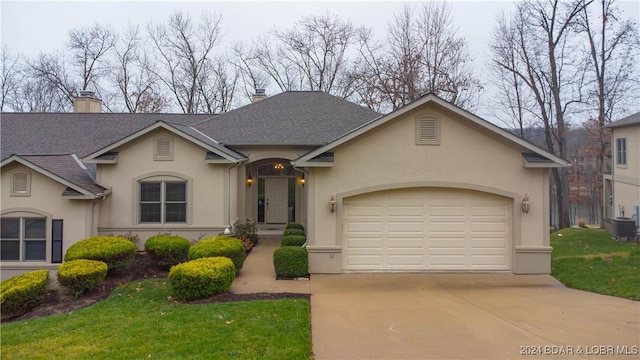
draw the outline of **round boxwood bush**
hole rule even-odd
[[[228,291],[236,275],[234,264],[228,257],[206,257],[179,264],[171,268],[168,277],[172,293],[175,298],[183,300],[191,300],[208,297]]]
[[[300,235],[304,236],[305,235],[305,231],[300,229],[290,228],[292,229],[285,229],[283,233],[283,236],[292,235]]]
[[[286,226],[285,230],[289,229],[293,229],[302,230],[304,233],[304,226],[298,223],[290,223]]]
[[[102,284],[107,275],[108,269],[107,264],[101,261],[82,259],[67,261],[58,267],[57,278],[60,284],[68,289],[76,298]]]
[[[49,270],[36,270],[12,277],[0,283],[0,310],[3,319],[22,314],[39,304],[45,296],[47,287],[49,280]]]
[[[285,246],[275,250],[273,254],[273,261],[276,274],[278,277],[287,278],[292,278],[306,276],[308,275],[308,259],[307,250],[301,247]]]
[[[301,247],[306,241],[306,237],[303,235],[286,235],[281,238],[281,246],[296,246]]]
[[[116,271],[125,270],[129,268],[133,262],[137,249],[134,243],[127,239],[122,237],[106,236],[98,236],[82,240],[72,245],[67,251],[64,258],[65,262],[74,260],[83,259],[101,261],[107,264],[109,272]]]
[[[146,240],[144,244],[146,251],[157,261],[160,266],[169,267],[186,261],[189,252],[190,244],[189,240],[179,236],[165,235],[156,235]]]
[[[242,241],[236,238],[223,235],[202,240],[193,245],[189,250],[188,259],[191,260],[208,257],[213,257],[222,256],[231,259],[236,269],[236,274],[240,272],[246,258],[246,253]]]

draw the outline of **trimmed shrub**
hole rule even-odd
[[[165,235],[156,235],[146,240],[144,244],[145,250],[157,261],[160,266],[169,267],[186,261],[188,256],[190,245],[189,240],[179,236]]]
[[[173,297],[183,300],[192,300],[211,296],[228,291],[236,275],[234,264],[229,258],[223,257],[206,257],[179,264],[171,268],[168,277]]]
[[[276,274],[278,277],[291,278],[299,277],[308,275],[308,259],[307,250],[301,247],[285,246],[275,250],[273,254],[273,261]]]
[[[236,238],[222,235],[210,238],[204,239],[191,246],[188,255],[188,259],[191,260],[208,257],[213,257],[222,256],[231,259],[235,267],[236,274],[240,272],[246,258],[246,255],[242,241]]]
[[[250,220],[243,224],[239,224],[235,226],[235,236],[239,239],[243,241],[243,242],[247,240],[256,245],[258,241],[257,227],[255,221]]]
[[[67,261],[59,266],[57,276],[59,283],[66,288],[77,298],[84,293],[92,290],[103,282],[107,275],[108,269],[107,264],[101,261],[82,259]]]
[[[2,318],[6,318],[23,314],[37,305],[41,302],[45,295],[49,279],[49,270],[36,270],[19,275],[8,279],[0,283],[0,310]]]
[[[74,260],[83,259],[101,261],[107,264],[109,272],[128,269],[133,262],[137,249],[136,245],[129,240],[122,237],[96,236],[94,237],[82,240],[74,244],[68,249],[64,259],[65,262]]]
[[[283,233],[283,236],[292,235],[300,235],[304,236],[305,235],[305,231],[300,229],[290,228],[292,229],[285,229]]]
[[[304,231],[305,230],[303,226],[304,225],[302,225],[298,223],[290,223],[286,226],[285,230],[288,229],[296,229]]]
[[[281,246],[292,246],[301,247],[306,241],[306,237],[303,235],[286,235],[281,238]]]

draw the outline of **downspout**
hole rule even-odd
[[[91,218],[90,223],[91,233],[90,235],[91,237],[99,235],[98,234],[97,228],[93,225],[95,225],[95,206],[101,201],[105,200],[107,196],[111,194],[112,191],[113,190],[109,189],[102,193],[100,193],[95,195],[95,199],[91,202]],[[95,228],[95,233],[94,231]]]
[[[228,196],[227,203],[227,208],[228,226],[225,230],[225,233],[227,233],[227,230],[232,231],[234,227],[231,223],[231,217],[230,213],[231,209],[231,170],[236,167],[240,166],[244,161],[240,161],[228,168],[228,185],[227,198]]]

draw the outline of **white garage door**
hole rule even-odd
[[[345,198],[343,209],[343,246],[344,270],[356,271],[413,270],[509,270],[511,214],[510,199],[489,194],[467,190],[432,188],[384,191]]]

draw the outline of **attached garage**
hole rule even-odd
[[[342,235],[343,245],[343,271],[498,271],[511,269],[511,199],[491,194],[471,190],[440,188],[413,188],[409,189],[380,191],[344,198]]]

